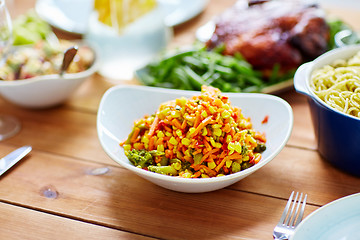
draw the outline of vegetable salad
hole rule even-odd
[[[264,134],[253,129],[250,119],[243,116],[240,108],[232,106],[227,96],[222,95],[219,89],[208,86],[202,86],[201,95],[192,97],[188,99],[184,97],[161,104],[155,114],[145,116],[135,122],[132,131],[124,142],[120,143],[131,163],[140,168],[162,174],[187,178],[203,178],[223,176],[243,170],[257,164],[260,160],[265,149],[266,138]]]
[[[0,68],[0,80],[9,81],[19,80],[31,78],[44,75],[55,74],[59,74],[65,50],[70,47],[77,44],[66,40],[61,40],[59,45],[53,46],[44,41],[40,41],[33,45],[27,46],[22,46],[15,49],[8,55],[4,64]],[[75,73],[87,70],[93,63],[95,57],[92,50],[86,46],[80,46],[78,51],[72,62],[67,70],[67,73]]]

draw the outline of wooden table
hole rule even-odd
[[[300,191],[308,194],[308,204],[306,208],[305,216],[322,206],[337,199],[360,191],[360,179],[341,172],[330,165],[319,156],[306,98],[292,90],[283,93],[278,96],[289,102],[293,108],[294,118],[293,132],[286,146],[274,160],[252,175],[222,190],[200,194],[188,194],[171,191],[157,186],[137,176],[120,166],[106,155],[99,143],[96,130],[96,114],[101,97],[107,89],[116,84],[136,84],[136,82],[111,82],[95,74],[62,106],[44,110],[34,110],[24,109],[0,100],[0,112],[13,115],[22,121],[22,131],[14,137],[0,143],[0,155],[2,156],[23,145],[30,145],[34,148],[29,156],[21,161],[0,179],[0,239],[251,239],[272,239],[272,230],[279,219],[291,191]],[[231,5],[234,1],[213,0],[202,14],[191,21],[176,28],[172,47],[190,43],[195,40],[194,31],[213,16]],[[359,31],[360,18],[356,12],[338,8],[333,10],[329,9],[329,13],[337,14]],[[12,2],[15,15],[23,12],[34,5],[34,1],[17,0]],[[76,38],[76,37],[56,31],[60,37]]]

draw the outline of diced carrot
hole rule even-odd
[[[181,129],[181,127],[182,127],[180,123],[177,119],[173,119],[172,121],[173,125],[179,129]]]
[[[193,137],[199,133],[202,129],[203,128],[211,121],[212,117],[213,116],[209,116],[203,120],[196,128],[195,130],[191,135],[191,137]]]
[[[170,127],[166,126],[164,126],[164,129],[168,132],[172,133],[172,129]]]
[[[137,140],[136,139],[138,136],[140,132],[140,128],[136,127],[135,126],[133,134],[130,139],[130,142],[133,143]]]
[[[198,171],[194,173],[192,177],[194,178],[198,178],[201,174],[201,173],[202,172]]]
[[[195,128],[198,127],[199,123],[200,125],[201,119],[201,114],[197,114],[199,115],[196,115],[194,123],[194,126]]]
[[[155,128],[156,128],[159,121],[158,115],[156,114],[155,118],[152,124],[151,125],[150,129],[148,133],[149,136],[152,136],[154,134],[155,130]]]
[[[154,150],[154,140],[156,140],[152,137],[150,137],[149,144],[149,148],[148,146],[149,150]]]
[[[222,160],[221,161],[215,168],[215,171],[218,172],[219,172],[219,171],[224,165],[227,159],[226,157]]]
[[[186,128],[187,124],[186,120],[184,119],[181,125],[181,129],[184,130]]]
[[[218,148],[214,148],[216,149],[213,149],[209,151],[204,155],[203,156],[201,159],[200,163],[201,161],[201,163],[206,159],[212,154],[220,150]]]

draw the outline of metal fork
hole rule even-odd
[[[294,195],[294,191],[293,191],[290,196],[279,222],[278,223],[274,229],[273,234],[274,239],[278,239],[282,240],[289,239],[290,236],[294,233],[295,229],[295,228],[301,221],[303,217],[303,214],[305,209],[307,197],[307,194],[304,195],[304,199],[302,201],[303,195],[303,193],[301,193],[299,198],[299,192],[296,192],[295,198],[293,199]],[[302,205],[300,210],[299,212],[300,205]],[[291,210],[290,208],[291,205]],[[296,210],[295,208],[296,205]]]

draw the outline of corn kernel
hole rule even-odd
[[[205,174],[201,174],[201,177],[204,178],[209,178],[209,176]]]
[[[234,150],[235,148],[235,143],[233,142],[229,142],[228,145],[228,150]]]
[[[227,104],[223,104],[223,106],[222,107],[227,110],[231,109],[229,108],[231,107]]]
[[[202,135],[205,136],[208,134],[208,131],[206,127],[205,126],[202,130]]]
[[[208,115],[206,111],[202,111],[201,114],[205,119]]]
[[[177,131],[176,129],[176,133],[179,137],[182,136],[182,132],[179,128]]]
[[[221,113],[221,117],[223,117],[225,119],[229,118],[231,115],[231,113],[229,111],[225,110]]]
[[[226,142],[229,143],[231,142],[232,138],[232,136],[230,134],[226,136]]]
[[[191,144],[191,140],[190,140],[187,138],[183,138],[181,141],[182,144],[186,146],[187,146]]]
[[[222,130],[218,128],[215,128],[213,131],[213,133],[214,135],[219,137],[220,136],[222,135]]]
[[[194,133],[195,132],[195,128],[193,127],[192,126],[189,130],[190,135]]]
[[[212,106],[211,106],[208,108],[211,114],[214,114],[216,111],[214,107]]]
[[[170,113],[171,117],[175,118],[179,118],[180,116],[180,112],[178,111],[171,111],[171,115]]]
[[[215,143],[216,144],[213,138],[211,136],[210,141],[211,145],[214,147],[215,147]]]
[[[165,136],[163,132],[162,131],[158,131],[157,136],[159,138],[163,138]]]
[[[182,169],[181,168],[181,163],[179,162],[177,162],[170,165],[175,169],[178,170]]]
[[[250,143],[253,145],[256,145],[256,141],[252,136],[248,135],[247,138],[247,139],[249,142]]]
[[[210,169],[214,169],[216,166],[215,162],[211,161],[213,162],[208,162],[207,164]]]
[[[173,137],[171,137],[169,141],[172,145],[177,145],[178,144],[177,140]]]
[[[162,152],[164,152],[164,146],[162,144],[157,146],[157,151]]]
[[[124,144],[123,147],[125,151],[130,151],[131,149],[131,145],[129,144]]]
[[[220,124],[213,124],[212,127],[214,129],[218,129],[222,127],[222,125]]]
[[[169,132],[165,132],[165,134],[167,137],[171,137],[172,135],[173,134]]]
[[[170,108],[167,107],[167,108],[162,109],[159,114],[160,117],[160,114],[163,119],[170,111]]]
[[[226,167],[229,168],[230,168],[233,162],[231,161],[233,160],[227,160],[225,163]]]
[[[185,156],[190,157],[192,157],[189,150],[186,150],[185,152]]]
[[[148,144],[149,142],[149,137],[148,139],[147,135],[145,135],[141,138],[141,142],[145,143],[143,144]]]
[[[242,151],[242,147],[240,143],[241,142],[235,142],[235,146],[234,150],[239,153],[243,152]]]
[[[182,97],[177,99],[176,100],[176,104],[182,107],[185,106],[185,105],[187,101],[188,100],[184,97]]]
[[[219,99],[215,99],[214,104],[218,107],[222,107],[223,104],[221,100]]]

